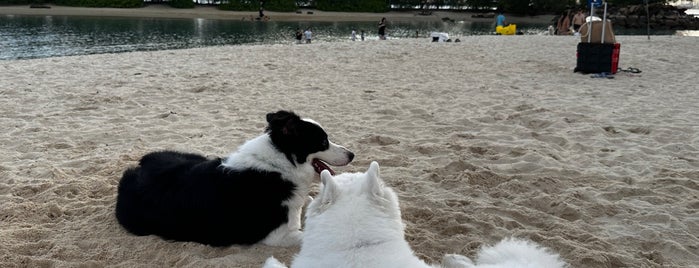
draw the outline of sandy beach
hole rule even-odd
[[[21,6],[4,6],[0,8],[0,15],[45,15],[68,16],[99,16],[173,18],[196,18],[230,20],[248,20],[250,16],[257,17],[259,12],[228,11],[220,10],[212,6],[200,6],[190,9],[180,9],[172,8],[166,5],[149,5],[142,8],[88,8],[47,5],[51,8],[34,8],[25,5]],[[265,15],[269,16],[271,20],[278,21],[377,21],[385,16],[388,21],[440,21],[445,18],[461,21],[494,21],[494,18],[473,18],[474,13],[466,12],[435,11],[430,15],[418,15],[416,11],[395,11],[384,13],[329,12],[309,9],[301,9],[296,12],[281,12],[265,11]],[[508,20],[512,23],[549,23],[554,15],[539,15],[537,16],[508,16]]]
[[[638,67],[642,74],[620,73],[610,80],[574,73],[577,38],[544,36],[468,36],[459,43],[432,43],[425,39],[276,45],[228,46],[168,51],[140,52],[7,61],[0,61],[0,130],[0,267],[259,267],[271,254],[287,263],[299,249],[262,246],[216,248],[194,243],[170,242],[153,236],[137,237],[119,227],[113,213],[120,174],[147,152],[166,148],[222,157],[265,129],[264,114],[284,108],[321,122],[334,141],[356,152],[356,161],[335,171],[363,171],[373,159],[381,163],[383,179],[398,192],[409,241],[420,258],[437,262],[444,253],[458,253],[473,257],[478,247],[511,236],[529,238],[559,253],[573,267],[695,267],[699,261],[699,117],[697,38],[674,36],[617,36],[621,45],[620,68]]]

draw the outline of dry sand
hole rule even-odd
[[[298,249],[261,246],[216,248],[194,243],[169,242],[153,236],[140,237],[129,234],[118,225],[113,214],[119,175],[144,154],[153,150],[172,149],[222,156],[263,131],[265,113],[286,108],[323,123],[334,141],[355,151],[355,162],[336,171],[363,171],[373,159],[382,164],[382,176],[399,193],[408,240],[419,256],[434,262],[447,252],[472,256],[478,247],[511,236],[530,238],[560,253],[574,267],[695,267],[699,261],[699,115],[697,38],[655,35],[650,42],[645,37],[621,36],[621,67],[638,67],[644,72],[636,75],[621,73],[614,79],[597,79],[573,72],[577,38],[548,36],[471,36],[458,43],[432,43],[424,39],[282,45],[228,46],[169,51],[139,52],[25,60],[0,61],[0,148],[0,267],[258,267],[272,254],[288,262]]]

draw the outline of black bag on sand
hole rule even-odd
[[[573,72],[588,73],[609,73],[613,74],[617,72],[619,57],[620,43],[586,43],[580,42],[577,47],[577,65]]]

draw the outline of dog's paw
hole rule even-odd
[[[463,256],[464,255],[452,254],[447,254],[442,258],[442,262],[441,267],[444,268],[468,268],[475,267],[474,263],[467,257]]]

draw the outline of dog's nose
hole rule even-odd
[[[353,159],[355,155],[353,154],[355,153],[349,152],[348,153],[349,162],[351,162]]]

